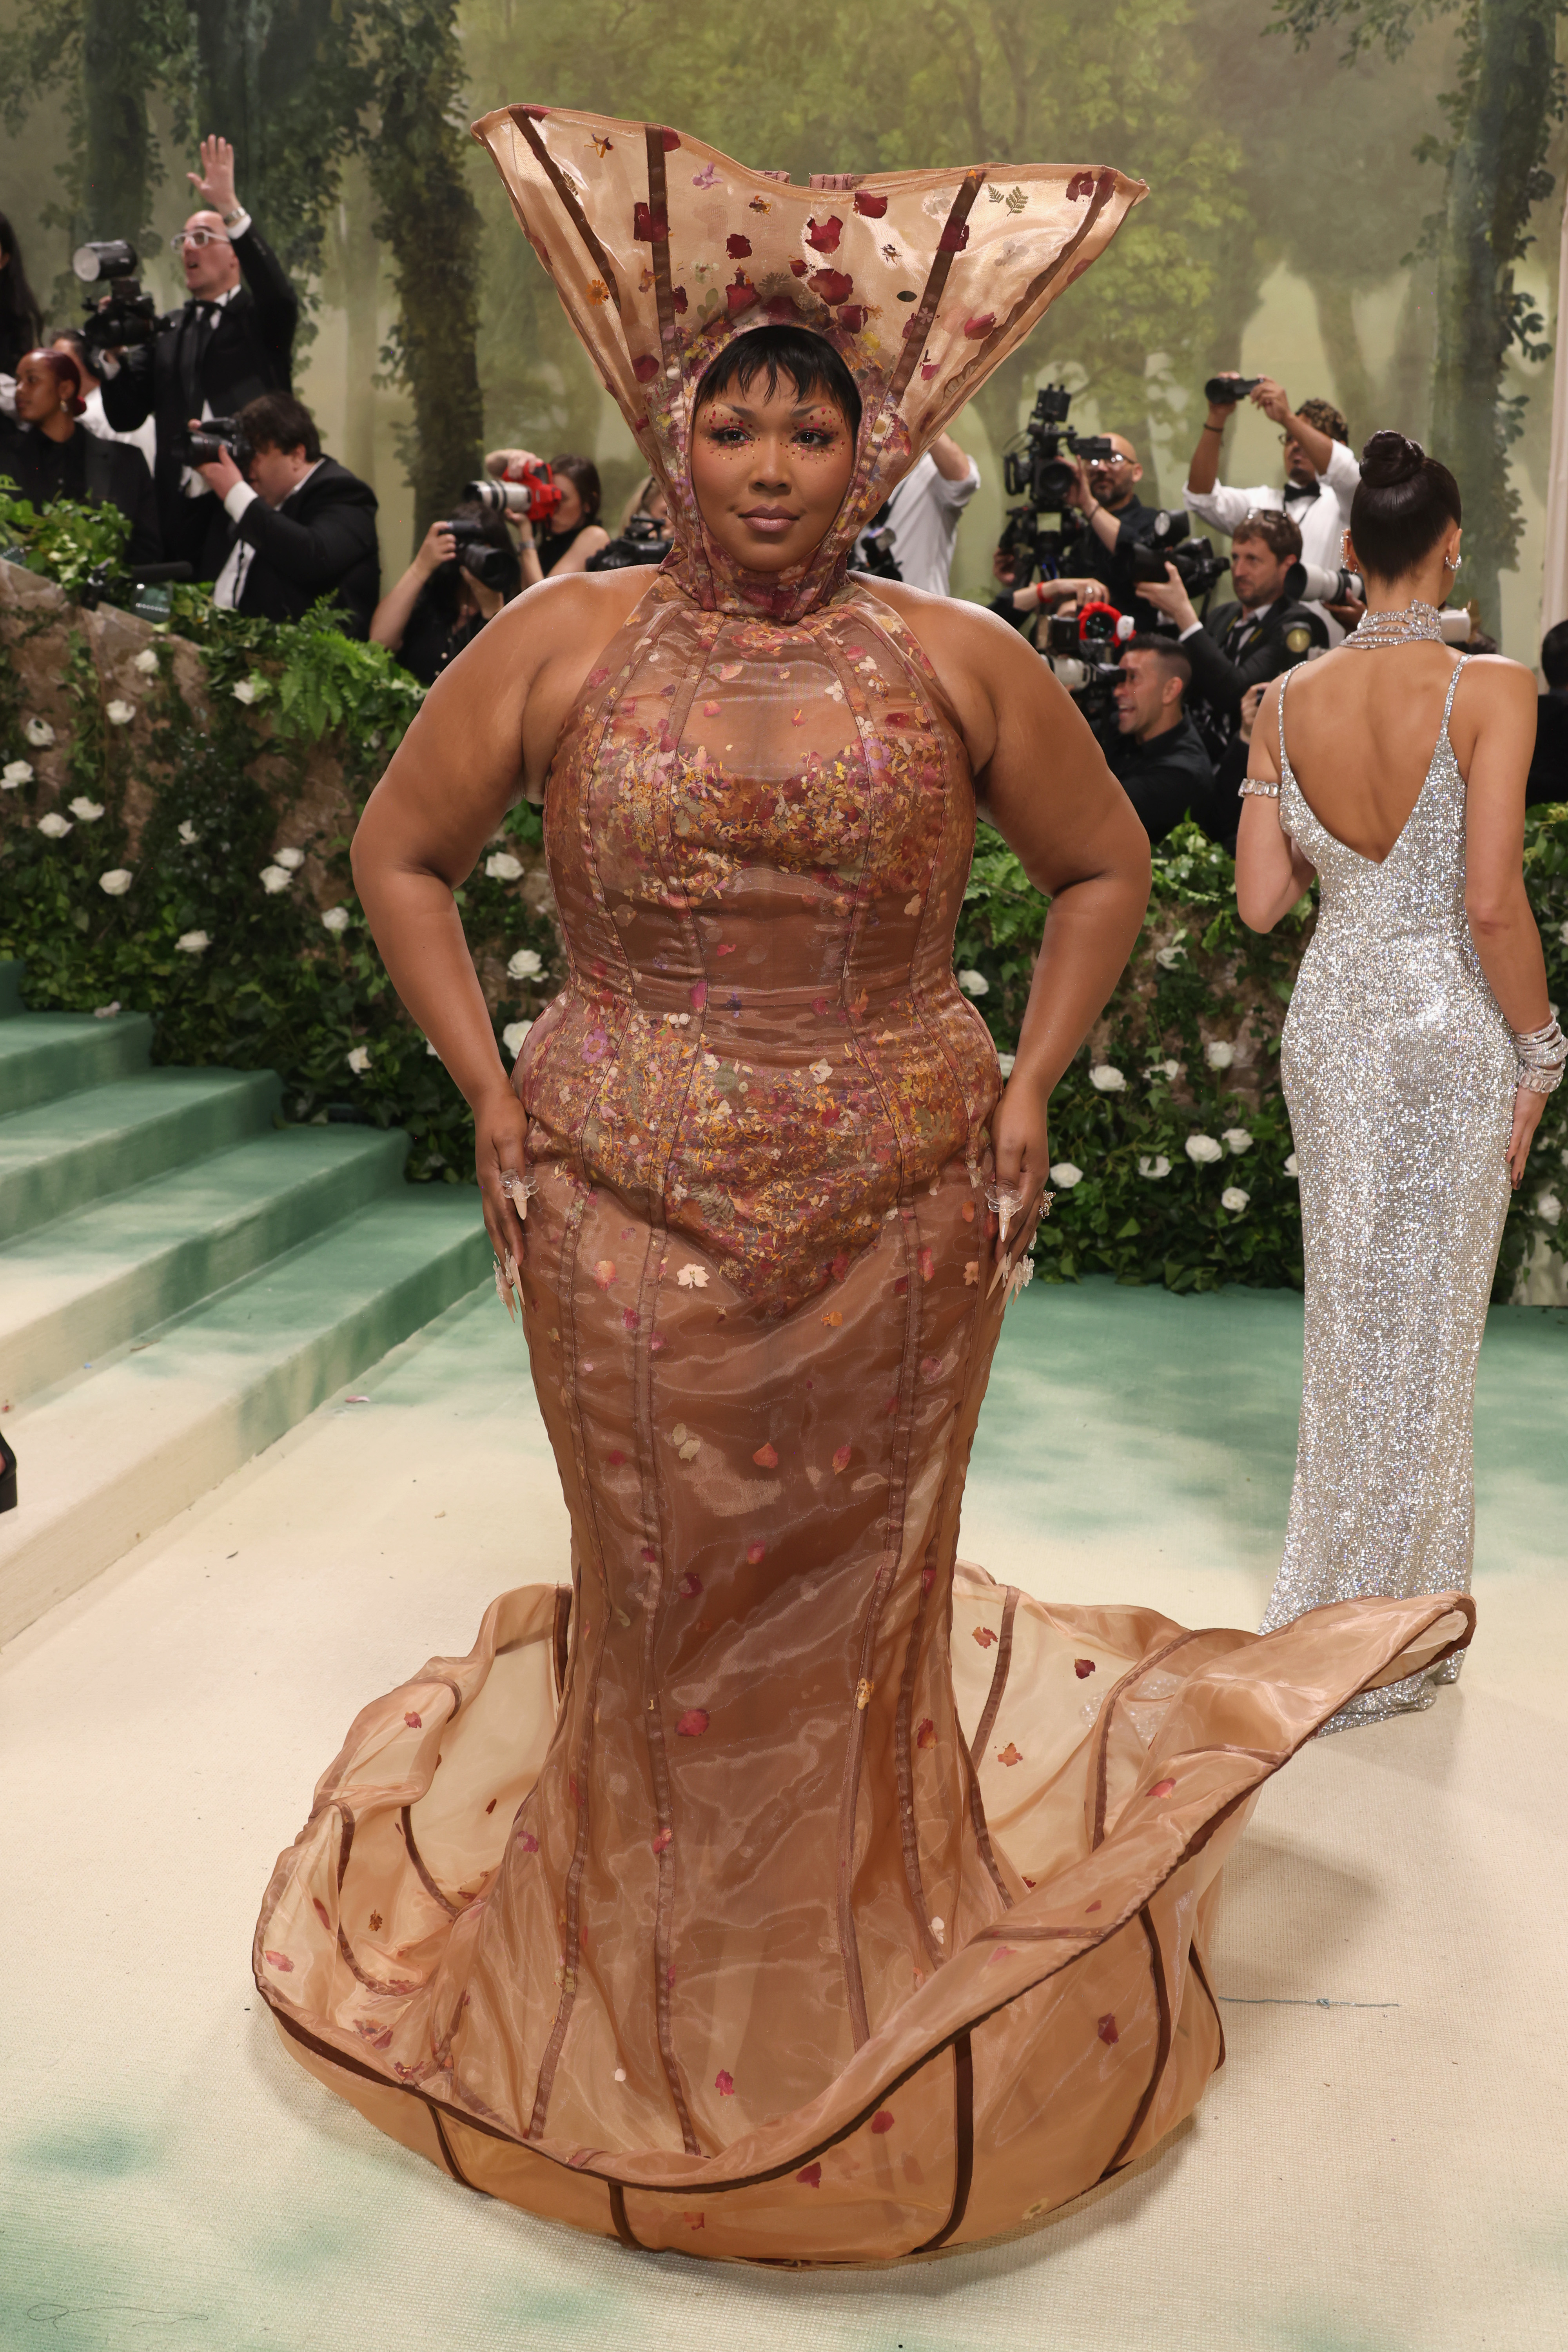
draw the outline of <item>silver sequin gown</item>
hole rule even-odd
[[[1479,965],[1465,911],[1466,789],[1447,733],[1459,661],[1450,685],[1437,743],[1414,811],[1387,857],[1379,865],[1344,845],[1314,817],[1295,779],[1284,744],[1284,692],[1280,693],[1280,822],[1318,872],[1321,903],[1281,1038],[1281,1072],[1300,1168],[1305,1263],[1304,1376],[1297,1463],[1284,1553],[1262,1630],[1273,1631],[1321,1603],[1469,1588],[1473,1544],[1473,1393],[1478,1356],[1510,1185],[1506,1163],[1518,1063],[1509,1027]],[[1324,1727],[1330,1731],[1432,1704],[1435,1680],[1455,1678],[1458,1657],[1427,1680],[1415,1676],[1355,1699]]]

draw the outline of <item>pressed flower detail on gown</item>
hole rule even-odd
[[[532,1196],[521,1286],[534,1381],[573,1520],[572,1586],[531,1585],[495,1602],[468,1656],[437,1661],[359,1717],[268,1890],[256,1939],[256,1978],[300,2061],[381,2126],[476,2188],[631,2244],[786,2262],[873,2260],[988,2236],[1050,2209],[1152,2146],[1195,2102],[1224,2046],[1200,1952],[1215,1873],[1258,1787],[1345,1696],[1468,1640],[1469,1604],[1443,1598],[1328,1611],[1272,1638],[1189,1633],[1146,1610],[1053,1610],[954,1562],[963,1476],[1005,1304],[985,1191],[999,1074],[988,1034],[950,969],[974,831],[973,785],[953,717],[913,636],[841,563],[858,499],[884,496],[873,401],[857,490],[828,545],[786,590],[727,572],[684,507],[681,547],[591,673],[560,740],[545,797],[546,847],[571,967],[566,989],[531,1029],[514,1081],[529,1109]],[[823,202],[644,126],[528,110],[513,194],[570,299],[604,317],[586,338],[678,478],[685,442],[677,402],[642,411],[640,278],[594,200],[585,152],[616,168],[605,209],[631,235],[630,159],[679,159],[690,188],[771,222],[855,278],[847,192]],[[957,193],[981,202],[984,175],[916,173],[863,184],[870,210],[925,287]],[[1068,215],[982,253],[1001,320],[1077,234]],[[959,373],[975,299],[954,268],[953,315],[932,305],[917,339],[937,388]],[[835,317],[874,394],[902,363],[843,299]],[[636,188],[657,247],[679,226],[667,175]],[[687,392],[729,324],[758,323],[726,298],[708,341],[678,346]]]

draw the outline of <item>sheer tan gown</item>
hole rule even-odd
[[[879,475],[870,463],[827,551],[798,582],[732,577],[690,520],[665,438],[682,542],[591,675],[560,740],[545,798],[547,848],[572,973],[518,1066],[535,1176],[523,1289],[533,1377],[573,1517],[572,1577],[503,1595],[468,1657],[436,1660],[359,1716],[268,1888],[255,1943],[256,1977],[297,2057],[377,2125],[474,2187],[632,2245],[789,2262],[878,2260],[992,2235],[1044,2212],[1152,2147],[1195,2103],[1224,2047],[1201,1945],[1219,1866],[1260,1783],[1352,1692],[1447,1654],[1468,1637],[1470,1604],[1449,1596],[1326,1609],[1272,1638],[1187,1631],[1143,1609],[1053,1609],[954,1562],[963,1476],[1004,1306],[985,1192],[999,1072],[987,1032],[952,979],[952,942],[973,845],[973,786],[952,711],[914,637],[842,563]],[[781,201],[792,193],[685,142],[684,162]],[[542,184],[517,171],[532,234]],[[595,131],[640,155],[638,125]]]

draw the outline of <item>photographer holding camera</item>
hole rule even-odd
[[[184,305],[143,342],[105,348],[100,365],[104,374],[103,405],[108,423],[118,432],[131,432],[152,415],[158,430],[154,479],[166,555],[189,562],[196,579],[213,580],[224,557],[223,517],[207,493],[207,484],[182,456],[187,419],[231,414],[262,393],[289,393],[299,302],[288,275],[239,203],[235,190],[233,149],[226,139],[213,136],[201,141],[201,173],[186,173],[204,203],[172,242],[183,263],[187,296]]]
[[[1123,647],[1113,693],[1117,731],[1104,745],[1106,758],[1155,846],[1194,807],[1206,807],[1214,789],[1214,767],[1201,735],[1183,706],[1193,679],[1193,667],[1185,649],[1166,635],[1134,636]]]
[[[369,486],[323,453],[310,411],[288,393],[268,393],[248,402],[233,420],[216,420],[213,435],[204,435],[193,420],[191,451],[203,479],[216,493],[228,520],[228,550],[213,590],[213,604],[276,621],[296,621],[319,599],[331,595],[342,611],[342,634],[364,639],[377,606],[380,577],[375,495]]]
[[[1064,575],[1091,576],[1103,583],[1108,600],[1146,629],[1153,625],[1155,616],[1145,603],[1146,588],[1134,575],[1133,551],[1156,538],[1161,510],[1143,505],[1136,492],[1144,474],[1132,443],[1121,434],[1111,434],[1110,454],[1074,460],[1075,482],[1068,502],[1084,520],[1079,534],[1062,550],[1061,569]]]
[[[1201,622],[1174,564],[1168,566],[1165,583],[1145,583],[1142,593],[1176,628],[1176,640],[1191,665],[1194,702],[1203,706],[1198,727],[1223,778],[1225,758],[1237,734],[1243,700],[1249,689],[1304,660],[1314,646],[1327,647],[1329,629],[1319,613],[1289,598],[1286,584],[1291,567],[1301,558],[1301,537],[1297,523],[1276,509],[1258,511],[1238,521],[1232,534],[1231,572],[1238,601],[1215,608]]]
[[[1325,399],[1310,398],[1295,413],[1283,388],[1268,375],[1249,380],[1226,371],[1205,384],[1208,410],[1190,467],[1184,499],[1190,515],[1228,534],[1253,513],[1273,509],[1288,515],[1300,532],[1302,562],[1322,572],[1337,573],[1361,469],[1348,445],[1348,426],[1340,410]],[[1260,485],[1246,489],[1229,487],[1217,480],[1224,432],[1245,396],[1281,428],[1286,477],[1283,486]],[[1315,608],[1328,623],[1329,642],[1335,645],[1365,607],[1349,598]]]
[[[433,522],[406,572],[377,605],[369,631],[370,642],[384,645],[427,688],[521,588],[521,565],[503,516],[487,511],[478,499],[467,497],[455,506],[451,518]]]

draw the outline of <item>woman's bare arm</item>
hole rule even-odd
[[[500,1183],[502,1172],[523,1176],[526,1119],[496,1050],[491,1022],[452,896],[523,790],[542,785],[562,725],[592,665],[647,586],[651,574],[619,572],[545,583],[506,608],[438,678],[365,807],[353,844],[353,875],[374,936],[401,1002],[434,1046],[475,1114],[478,1171],[488,1228],[498,1255],[521,1251],[521,1229]]]
[[[1468,663],[1456,690],[1450,732],[1467,780],[1466,909],[1478,956],[1510,1027],[1523,1034],[1540,1028],[1551,1018],[1543,952],[1522,877],[1522,852],[1528,772],[1536,737],[1536,692],[1533,677],[1521,666],[1493,656]],[[1514,1122],[1507,1154],[1515,1188],[1521,1181],[1547,1098],[1531,1088],[1516,1092]]]
[[[1147,835],[1076,706],[1045,663],[1005,622],[980,608],[903,588],[889,595],[919,635],[957,712],[986,812],[1050,904],[1012,1075],[992,1127],[999,1181],[1024,1195],[1026,1239],[1048,1170],[1047,1098],[1116,986],[1139,932],[1148,898],[1151,867]]]
[[[1236,856],[1237,908],[1242,921],[1254,931],[1267,932],[1300,900],[1312,880],[1314,869],[1281,825],[1278,796],[1247,795],[1243,802]],[[1280,777],[1273,746],[1278,742],[1280,680],[1268,683],[1252,725],[1247,778],[1278,785]]]

